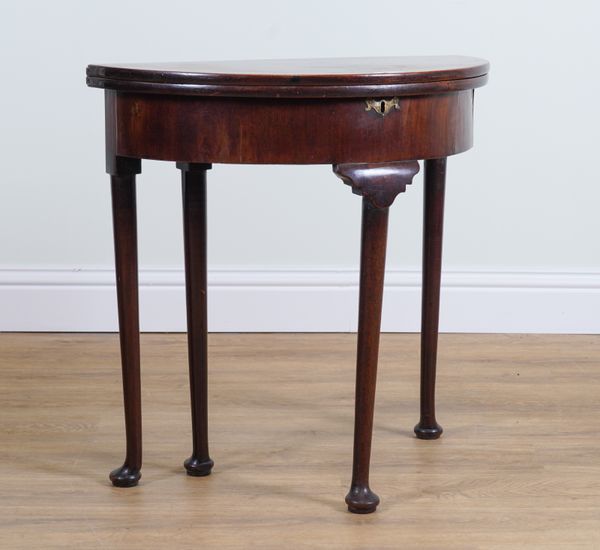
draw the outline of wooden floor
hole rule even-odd
[[[121,464],[124,449],[118,344],[116,335],[26,335],[0,334],[0,549],[96,548],[295,549],[429,549],[600,548],[600,336],[561,336],[443,335],[440,343],[438,399],[439,420],[446,430],[440,441],[419,441],[411,434],[418,415],[418,337],[414,335],[385,335],[382,340],[371,484],[381,498],[380,510],[366,517],[347,513],[343,501],[351,471],[355,335],[213,335],[209,337],[211,453],[216,465],[210,478],[186,477],[181,463],[191,450],[185,339],[184,335],[144,335],[142,339],[145,457],[141,486],[131,489],[114,489],[106,478],[109,470]]]

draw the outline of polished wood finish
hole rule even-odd
[[[123,465],[109,473],[113,485],[120,487],[131,487],[137,485],[141,475],[140,471],[142,463],[142,426],[141,403],[138,286],[137,237],[135,175],[140,172],[140,163],[124,159],[116,158],[113,163],[111,182],[117,293],[119,319],[126,439],[126,455]]]
[[[420,420],[414,429],[416,436],[421,439],[438,439],[444,430],[437,422],[435,414],[435,385],[438,337],[442,255],[443,223],[446,168],[446,159],[432,159],[425,161],[424,178],[424,209],[422,295],[421,352],[421,363]]]
[[[209,455],[208,445],[207,340],[207,278],[206,237],[207,226],[206,217],[206,172],[212,166],[184,163],[177,163],[182,173],[185,268],[190,386],[192,422],[193,450],[191,456],[183,463],[189,476],[209,476],[214,464]]]
[[[237,61],[216,61],[177,63],[156,63],[117,65],[90,65],[87,69],[87,82],[89,86],[122,91],[182,95],[283,98],[324,98],[367,97],[373,94],[400,95],[417,95],[474,89],[486,84],[489,65],[486,60],[465,56],[407,56],[401,57],[271,60]]]
[[[206,171],[212,163],[333,164],[334,172],[363,199],[360,299],[357,360],[354,456],[351,488],[345,500],[350,511],[358,513],[374,512],[380,500],[369,488],[369,471],[385,259],[388,210],[398,194],[404,192],[419,169],[418,160],[426,160],[426,185],[423,308],[422,392],[421,422],[415,430],[420,438],[436,438],[441,432],[434,415],[434,389],[436,364],[445,158],[472,147],[474,89],[486,83],[489,65],[482,59],[451,56],[439,57],[196,63],[192,64],[90,65],[87,71],[88,85],[105,89],[107,171],[113,177],[119,306],[122,340],[128,452],[124,466],[110,475],[115,485],[126,486],[137,484],[141,462],[141,427],[136,277],[134,180],[142,158],[176,161],[182,172],[190,385],[192,409],[193,452],[184,464],[189,475],[209,475],[213,465],[208,449],[206,234]]]
[[[333,169],[335,174],[351,187],[353,193],[362,196],[373,206],[377,208],[385,208],[391,206],[398,194],[406,191],[406,186],[412,183],[412,179],[419,171],[419,165],[417,161],[383,164],[348,164],[334,165]]]
[[[345,500],[350,511],[356,513],[370,513],[375,511],[379,503],[379,497],[369,488],[369,474],[378,355],[385,268],[389,208],[398,194],[404,192],[420,168],[416,161],[382,165],[360,164],[343,164],[334,166],[334,173],[352,188],[352,192],[363,197],[362,216],[357,363],[355,398],[355,425],[353,467],[351,486]]]
[[[469,90],[438,95],[405,97],[400,99],[399,108],[383,117],[372,110],[367,111],[365,99],[331,99],[327,100],[182,97],[175,96],[109,92],[114,103],[116,153],[123,156],[163,160],[205,163],[267,164],[300,164],[377,163],[445,157],[466,151],[472,147],[473,123],[473,92]]]
[[[439,405],[443,407],[446,436],[434,443],[415,438],[410,429],[418,403],[418,334],[381,334],[371,479],[384,504],[368,517],[349,514],[339,496],[349,476],[353,408],[352,393],[356,334],[209,334],[211,444],[219,468],[208,478],[187,477],[176,464],[190,443],[186,337],[181,334],[142,334],[145,462],[141,486],[126,490],[111,488],[105,474],[106,463],[120,459],[122,408],[116,366],[120,360],[117,334],[0,334],[0,548],[14,550],[73,548],[81,549],[204,548],[227,550],[254,548],[265,550],[324,548],[331,550],[417,550],[594,549],[600,546],[600,439],[597,435],[600,412],[600,335],[440,335]]]
[[[385,266],[385,262],[389,208],[374,206],[366,196],[363,200],[362,219],[361,255],[361,270],[359,304],[359,315],[355,401],[355,427],[352,477],[350,489],[345,500],[350,511],[356,513],[372,513],[379,503],[379,497],[369,488],[369,474],[378,355]]]

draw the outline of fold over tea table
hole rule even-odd
[[[189,362],[193,437],[193,454],[184,462],[188,475],[207,476],[213,467],[207,445],[206,174],[213,163],[264,164],[331,164],[336,175],[362,198],[362,221],[353,470],[350,490],[345,500],[351,513],[374,512],[380,500],[368,485],[389,208],[419,170],[418,160],[424,160],[424,225],[421,368],[421,416],[414,433],[421,439],[437,439],[443,432],[435,417],[434,395],[438,326],[446,157],[468,150],[472,145],[474,89],[486,84],[489,63],[468,57],[444,56],[436,57],[408,57],[102,65],[90,65],[87,69],[87,85],[105,89],[106,165],[111,181],[127,448],[124,464],[109,475],[115,487],[134,487],[141,477],[142,451],[135,177],[141,170],[141,158],[175,161],[182,174]]]

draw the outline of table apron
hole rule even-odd
[[[328,164],[358,162],[383,162],[418,159],[441,158],[466,151],[472,146],[473,120],[473,89],[439,94],[388,98],[315,99],[275,99],[181,96],[124,92],[106,90],[107,154],[126,157],[205,163],[273,164]],[[384,116],[368,106],[367,100],[390,100],[388,112]]]

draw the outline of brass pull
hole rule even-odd
[[[374,110],[375,112],[383,117],[390,113],[394,109],[400,109],[399,99],[396,97],[389,99],[366,99],[366,111]]]

